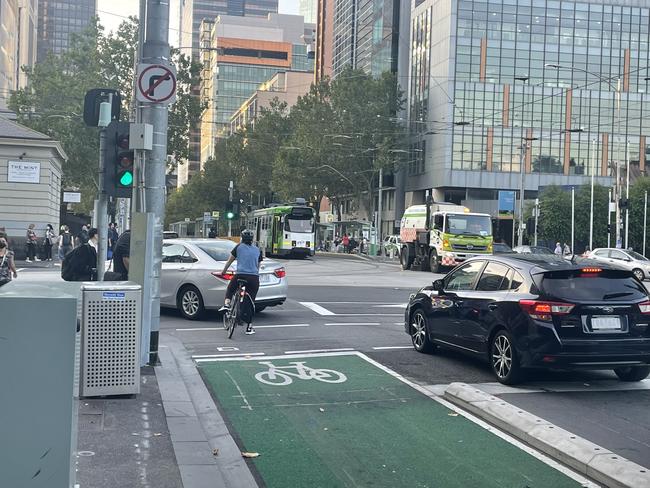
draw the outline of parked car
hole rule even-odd
[[[163,231],[163,239],[175,239],[179,238],[179,236],[177,232],[173,231]]]
[[[393,250],[394,256],[399,256],[401,244],[400,235],[389,235],[384,238],[382,245],[382,252],[384,252],[386,256],[390,255],[391,250]]]
[[[163,241],[161,284],[161,307],[177,308],[185,318],[192,320],[200,318],[206,309],[218,309],[223,305],[225,290],[233,274],[221,275],[224,265],[236,244],[230,240],[220,239],[171,239]],[[287,282],[285,268],[278,262],[265,258],[260,267],[260,287],[255,303],[258,312],[269,306],[281,305],[287,298]],[[234,273],[236,269],[236,260],[230,268]]]
[[[414,348],[420,352],[433,352],[436,347],[446,347],[487,360],[499,382],[511,385],[522,380],[526,368],[591,369],[612,369],[622,381],[639,381],[650,375],[650,296],[645,288],[630,271],[599,263],[589,266],[573,263],[559,257],[531,254],[473,257],[441,279],[411,296],[405,314],[405,330],[411,337]]]
[[[510,254],[515,252],[511,247],[504,243],[495,243],[497,242],[493,243],[493,254]]]
[[[554,255],[553,251],[545,247],[539,246],[521,245],[523,246],[517,246],[513,248],[514,252],[522,254],[533,254],[550,255]]]
[[[600,262],[605,262],[632,271],[639,280],[650,279],[650,260],[642,255],[634,251],[615,248],[597,248],[588,254],[587,259],[591,259]]]

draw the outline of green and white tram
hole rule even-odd
[[[300,200],[295,205],[280,205],[252,211],[248,217],[248,228],[254,230],[259,247],[269,256],[286,256],[290,255],[304,257],[315,254],[315,226],[314,209],[306,205]]]

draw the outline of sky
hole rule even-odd
[[[105,27],[107,32],[116,30],[120,23],[127,17],[131,15],[138,16],[139,2],[136,0],[98,0],[97,4],[98,14],[101,24]],[[179,4],[180,0],[171,0],[170,11],[170,44],[176,44],[175,40],[178,38],[178,20]],[[298,0],[279,0],[279,9],[280,13],[298,14]]]

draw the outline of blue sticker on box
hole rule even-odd
[[[110,301],[125,301],[125,292],[103,292],[102,295],[103,300]]]

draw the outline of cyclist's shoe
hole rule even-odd
[[[225,312],[230,311],[231,300],[226,300],[225,304],[217,311],[221,312]]]
[[[247,328],[245,332],[246,335],[251,335],[255,334],[255,330],[251,324],[248,324]]]

